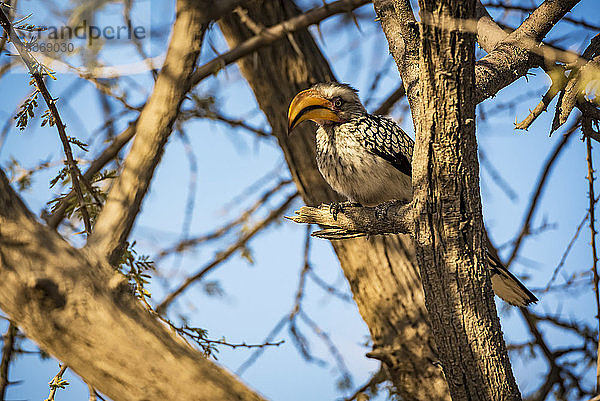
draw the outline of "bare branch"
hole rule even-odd
[[[577,227],[575,232],[568,244],[559,262],[552,275],[545,288],[545,290],[549,290],[561,269],[564,265],[567,257],[569,254],[571,249],[578,237],[580,232],[583,227],[589,216],[589,210],[587,210],[584,217],[580,223]]]
[[[549,74],[552,80],[552,84],[538,105],[532,110],[530,110],[530,114],[521,122],[515,124],[515,128],[518,129],[527,130],[530,126],[547,108],[550,103],[559,92],[564,89],[567,82],[567,78],[563,68],[558,67],[551,72]]]
[[[346,206],[335,217],[331,211],[331,205],[322,204],[318,207],[312,207],[304,206],[296,212],[296,216],[286,218],[297,223],[308,224],[318,224],[325,228],[311,234],[316,237],[333,240],[359,237],[369,235],[397,233],[409,234],[413,232],[414,218],[412,214],[412,204],[398,201],[392,201],[373,207],[366,207]]]
[[[4,11],[0,7],[0,24],[11,40],[35,81],[36,87],[42,95],[53,117],[54,123],[56,125],[66,158],[66,162],[72,182],[73,188],[77,196],[87,235],[91,234],[91,224],[80,183],[82,178],[81,173],[74,159],[68,137],[58,109],[56,107],[56,100],[50,94],[44,82],[43,73],[43,67],[36,61],[23,44]]]
[[[171,303],[193,283],[201,279],[209,272],[221,263],[227,259],[238,250],[245,246],[248,241],[258,232],[269,225],[273,221],[285,212],[294,199],[299,195],[296,191],[286,199],[279,207],[274,210],[264,219],[245,232],[243,236],[235,243],[222,252],[217,253],[217,256],[208,264],[193,275],[189,277],[173,291],[167,295],[163,301],[156,307],[156,311],[160,314],[164,314]]]
[[[120,257],[126,240],[132,227],[150,183],[155,169],[159,162],[182,103],[188,91],[193,87],[191,78],[200,50],[202,41],[208,22],[205,11],[211,8],[203,1],[179,0],[177,4],[177,14],[165,62],[157,79],[153,92],[140,114],[136,127],[137,134],[120,176],[115,181],[104,206],[98,217],[93,234],[89,237],[87,245],[101,254],[105,254],[111,264],[116,264]]]
[[[508,266],[514,261],[520,249],[521,244],[527,235],[529,234],[531,221],[537,207],[538,201],[545,186],[548,177],[555,162],[566,145],[574,132],[579,127],[579,121],[576,121],[573,125],[562,137],[553,150],[540,173],[534,194],[531,199],[528,207],[528,211],[525,217],[519,234],[515,242],[515,245],[506,264]]]
[[[305,13],[289,19],[266,29],[259,34],[245,41],[229,51],[219,56],[200,67],[195,71],[192,80],[194,86],[207,77],[216,73],[226,66],[251,53],[258,49],[285,37],[290,33],[317,23],[333,15],[340,13],[348,12],[369,2],[368,0],[339,0],[321,7],[310,10]]]
[[[255,211],[265,204],[267,200],[286,186],[291,183],[291,180],[283,180],[279,182],[272,188],[268,190],[250,207],[233,220],[214,230],[206,234],[192,238],[186,239],[180,241],[172,247],[161,250],[156,257],[154,261],[158,261],[168,255],[177,252],[181,252],[205,242],[219,238],[231,231],[235,227],[242,224],[247,221]]]
[[[130,294],[127,281],[107,264],[105,259],[93,253],[73,248],[52,230],[38,222],[9,185],[4,173],[0,170],[0,246],[2,250],[0,261],[0,308],[34,341],[43,349],[62,361],[90,384],[113,399],[171,399],[252,400],[257,401],[263,399],[224,370],[212,363],[182,341],[164,325],[151,317],[146,309]]]
[[[479,157],[481,166],[488,171],[492,178],[494,182],[506,195],[510,200],[514,201],[518,199],[518,195],[512,187],[509,182],[504,179],[501,174],[493,165],[488,159],[486,154],[483,149],[479,148]]]
[[[589,135],[586,138],[587,162],[588,172],[587,179],[588,177],[589,216],[589,225],[591,234],[592,266],[595,298],[596,302],[596,317],[598,321],[600,323],[600,296],[598,266],[598,258],[596,244],[596,236],[597,232],[595,228],[595,210],[596,202],[594,192],[594,174],[591,139]],[[597,356],[596,387],[596,391],[600,393],[600,349],[598,349]],[[592,121],[588,118],[584,118],[582,122],[582,131],[587,132],[593,130],[592,125]],[[600,325],[599,323],[599,333],[600,335]]]
[[[546,0],[513,32],[494,48],[492,52],[476,63],[476,86],[477,91],[476,98],[477,103],[495,95],[499,90],[513,82],[518,78],[526,74],[528,69],[536,66],[543,65],[543,57],[532,57],[530,51],[534,49],[555,24],[559,20],[577,4],[579,0],[552,1]]]
[[[9,368],[12,361],[15,348],[15,339],[18,329],[16,325],[10,320],[8,327],[3,339],[4,344],[2,350],[2,357],[0,365],[0,400],[5,400],[5,397],[8,386],[11,384],[9,380]]]

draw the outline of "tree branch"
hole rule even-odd
[[[74,159],[68,137],[58,109],[56,107],[56,101],[49,92],[44,82],[43,73],[43,67],[31,55],[27,49],[23,44],[4,11],[0,7],[0,24],[11,40],[35,81],[36,87],[42,95],[50,111],[58,132],[63,148],[67,162],[66,162],[72,182],[72,186],[77,196],[85,228],[85,232],[89,235],[91,232],[91,224],[80,182],[84,180],[78,167]]]
[[[121,133],[112,139],[110,145],[105,148],[99,156],[94,159],[86,171],[83,176],[88,182],[118,154],[121,150],[131,139],[135,134],[135,127],[137,120],[130,123],[128,127]],[[73,195],[73,191],[60,201],[53,213],[45,217],[44,217],[49,227],[56,229],[63,219],[68,206],[68,201]]]
[[[189,277],[173,291],[168,294],[165,298],[156,308],[157,313],[161,314],[165,313],[170,304],[192,284],[203,278],[209,272],[222,262],[226,260],[238,250],[246,245],[247,242],[258,232],[267,226],[285,212],[291,203],[298,195],[297,191],[291,195],[276,209],[271,211],[267,217],[256,224],[251,228],[247,230],[241,238],[222,252],[217,253],[217,256],[212,261],[202,268],[196,273]]]
[[[15,340],[18,330],[17,326],[10,320],[8,327],[3,339],[2,357],[0,365],[0,400],[4,401],[7,389],[10,384],[9,377],[9,368],[13,359]]]
[[[263,400],[230,374],[204,358],[201,353],[191,348],[166,327],[151,317],[130,293],[126,279],[110,267],[103,258],[92,252],[74,249],[51,229],[39,223],[12,189],[4,173],[0,172],[0,307],[24,332],[44,350],[63,362],[95,388],[116,400],[163,399]]]
[[[531,222],[541,195],[554,164],[572,136],[573,132],[579,127],[579,120],[562,136],[560,142],[558,142],[541,170],[534,193],[530,200],[527,213],[523,221],[520,232],[516,240],[510,256],[505,266],[510,266],[518,254],[523,241],[528,234],[529,234]]]
[[[218,72],[224,67],[253,52],[260,48],[270,44],[285,37],[291,33],[317,23],[333,15],[345,12],[349,12],[369,2],[369,0],[339,0],[313,9],[268,28],[257,35],[239,44],[234,48],[210,61],[198,68],[194,73],[192,79],[194,86],[205,78]]]
[[[210,9],[205,1],[179,0],[177,4],[177,14],[165,62],[158,77],[152,94],[142,110],[135,128],[136,133],[135,138],[120,175],[115,181],[104,206],[97,219],[93,234],[89,237],[87,246],[106,256],[111,264],[116,264],[121,256],[123,247],[139,211],[156,167],[159,162],[182,103],[187,93],[193,86],[191,76],[199,54],[204,33],[210,20],[205,14],[205,10]]]
[[[323,204],[318,207],[305,206],[295,212],[296,216],[286,218],[297,223],[322,225],[323,229],[312,233],[313,236],[325,239],[334,240],[381,234],[412,234],[414,227],[414,218],[412,214],[412,204],[399,201],[393,201],[384,203],[375,207],[346,207],[334,218],[329,205]]]
[[[543,65],[544,61],[540,56],[532,56],[530,51],[534,49],[556,23],[580,1],[578,0],[570,0],[560,1],[546,0],[513,32],[495,47],[493,51],[476,63],[476,102],[479,103],[488,98],[495,95],[498,91],[525,74],[531,68]]]

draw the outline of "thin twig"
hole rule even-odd
[[[192,87],[196,85],[205,78],[216,73],[226,66],[249,54],[282,38],[295,31],[317,23],[331,16],[336,14],[350,11],[369,2],[368,0],[338,0],[325,6],[316,8],[282,22],[266,29],[262,33],[251,38],[241,43],[231,50],[217,57],[198,68],[194,73],[192,80],[193,82]]]
[[[126,95],[123,94],[121,95],[114,93],[113,89],[102,80],[97,78],[90,74],[85,74],[79,73],[79,77],[93,84],[99,92],[112,98],[121,103],[123,107],[129,110],[139,112],[143,109],[143,105],[141,106],[133,106],[129,104],[127,100]]]
[[[513,202],[517,200],[518,196],[516,192],[507,181],[503,178],[501,174],[493,165],[487,158],[486,154],[480,147],[479,152],[479,157],[480,163],[483,168],[487,170],[494,182],[506,195]]]
[[[67,364],[63,364],[59,366],[61,367],[59,371],[53,378],[49,383],[49,385],[51,389],[48,398],[43,401],[54,401],[54,398],[56,393],[59,388],[63,388],[61,384],[63,380],[62,377],[65,372],[67,368]]]
[[[91,163],[89,167],[83,175],[84,178],[88,181],[92,179],[94,175],[98,173],[106,164],[110,162],[129,141],[135,135],[135,127],[137,119],[129,124],[128,128],[114,138],[109,146]],[[62,199],[53,214],[49,215],[45,219],[48,225],[53,228],[56,229],[64,217],[64,215],[68,207],[68,200],[73,194],[69,194]]]
[[[266,203],[268,199],[293,181],[285,179],[279,182],[272,188],[268,190],[250,207],[233,220],[218,228],[211,232],[194,238],[190,238],[180,241],[172,247],[164,249],[158,253],[158,254],[153,260],[158,261],[168,255],[177,252],[182,252],[189,248],[205,242],[220,238],[229,232],[235,227],[247,221],[253,213]]]
[[[588,182],[589,210],[589,225],[591,233],[592,263],[593,261],[592,268],[594,284],[594,290],[597,309],[596,312],[597,313],[596,318],[599,323],[599,327],[598,331],[600,336],[600,300],[599,287],[598,262],[598,258],[596,246],[596,236],[597,232],[595,228],[595,204],[596,202],[594,192],[594,172],[592,154],[591,138],[587,135],[586,139],[587,161],[588,172],[587,176]],[[600,348],[597,354],[596,390],[596,391],[600,392]],[[584,118],[582,122],[582,131],[586,132],[592,130],[592,119]]]
[[[248,230],[238,241],[222,252],[219,252],[213,260],[193,275],[188,278],[165,298],[157,307],[156,311],[162,315],[168,307],[182,292],[186,290],[188,286],[201,279],[209,272],[221,263],[228,259],[234,253],[238,250],[244,247],[247,242],[258,232],[267,226],[285,212],[289,206],[298,195],[298,191],[289,196],[279,207],[274,210],[264,219]]]
[[[300,310],[299,316],[324,343],[328,349],[329,352],[336,362],[336,364],[344,380],[350,383],[352,382],[352,376],[350,372],[347,367],[342,354],[329,335],[318,326],[316,322],[309,317],[304,311]]]
[[[352,296],[343,292],[342,292],[326,282],[320,277],[315,273],[313,269],[310,269],[308,273],[315,284],[316,284],[329,294],[334,296],[346,302],[352,302]]]
[[[548,74],[552,79],[552,84],[542,99],[534,109],[530,111],[529,115],[524,120],[519,123],[515,123],[515,129],[527,130],[530,126],[547,108],[550,103],[559,92],[563,90],[568,81],[563,68],[557,68],[555,71]]]
[[[530,201],[527,214],[524,220],[519,234],[515,242],[515,245],[509,258],[506,264],[507,267],[513,262],[517,255],[524,239],[529,234],[531,221],[537,207],[542,192],[544,188],[553,166],[558,157],[567,144],[573,133],[578,127],[580,122],[578,119],[567,131],[555,147],[550,155],[541,171],[535,191]]]
[[[406,92],[402,82],[380,105],[372,114],[379,115],[386,115],[399,100],[406,96]]]
[[[290,334],[297,348],[304,358],[310,360],[311,356],[298,338],[299,335],[295,327],[295,319],[301,308],[301,302],[304,295],[304,291],[306,280],[306,275],[311,268],[309,259],[310,251],[310,225],[307,225],[304,246],[304,257],[298,285],[293,305],[290,311],[283,316],[275,325],[263,341],[267,342],[272,340],[286,325],[289,325]],[[236,374],[241,376],[248,368],[254,364],[264,351],[263,349],[258,349],[245,361],[239,367],[236,371]]]
[[[10,364],[13,358],[14,350],[15,340],[17,333],[17,326],[11,321],[10,321],[6,332],[4,336],[4,343],[2,351],[2,359],[0,365],[0,400],[5,400],[5,396],[7,388],[11,384],[9,380],[9,372]]]
[[[82,190],[79,182],[82,176],[73,157],[71,148],[65,128],[56,105],[56,101],[50,94],[44,82],[43,73],[43,68],[31,55],[21,41],[8,18],[2,9],[0,9],[0,24],[9,36],[11,40],[35,81],[37,89],[40,91],[52,115],[59,134],[67,161],[73,187],[77,195],[86,232],[89,236],[91,232],[91,225]]]
[[[250,366],[254,364],[257,359],[265,352],[265,348],[258,348],[251,354],[249,358],[244,361],[235,372],[236,375],[241,376]],[[287,316],[284,316],[273,328],[265,338],[263,341],[265,343],[271,342],[274,338],[281,330],[285,325],[287,321]]]
[[[577,227],[575,233],[568,244],[559,262],[545,288],[548,290],[556,278],[560,270],[566,262],[566,259],[569,254],[572,247],[577,239],[582,228],[587,220],[589,216],[589,211],[587,211],[584,217],[580,223]]]
[[[377,372],[372,375],[367,382],[357,389],[355,391],[352,395],[342,400],[343,401],[349,401],[358,400],[358,396],[374,388],[383,382],[388,380],[388,376],[383,368],[380,368]]]
[[[197,159],[190,141],[187,135],[180,126],[177,131],[184,147],[184,152],[187,156],[189,167],[189,176],[188,191],[184,214],[180,235],[180,242],[188,241],[192,219],[194,211],[198,177],[198,166]],[[181,257],[177,257],[172,266],[177,267],[181,261]]]
[[[96,393],[94,389],[91,385],[88,384],[88,387],[89,397],[88,401],[97,401]]]

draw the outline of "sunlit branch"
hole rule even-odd
[[[209,21],[206,16],[208,2],[193,2],[177,1],[177,17],[174,22],[165,61],[152,92],[140,115],[135,128],[137,134],[130,151],[125,160],[121,173],[114,181],[104,206],[97,218],[93,233],[89,238],[86,246],[107,257],[111,264],[117,264],[121,256],[127,239],[139,212],[156,168],[161,158],[167,141],[173,130],[173,126],[179,114],[181,105],[192,88],[191,76],[199,56],[202,43]]]
[[[331,205],[321,205],[317,207],[304,206],[294,213],[297,215],[286,218],[297,223],[306,224],[318,224],[323,228],[311,234],[316,237],[333,240],[361,237],[368,235],[399,233],[413,233],[413,225],[412,204],[399,201],[393,201],[384,203],[375,207],[368,207],[344,206],[343,210],[334,215],[331,210]]]
[[[515,128],[518,129],[527,130],[530,126],[547,108],[550,103],[558,93],[564,89],[567,82],[567,79],[562,68],[556,68],[554,73],[549,74],[552,79],[552,84],[537,106],[533,109],[525,119],[519,123],[515,123]]]
[[[486,2],[482,5],[488,8],[493,8],[500,9],[508,11],[515,11],[528,14],[534,11],[536,8],[529,7],[525,7],[518,5],[514,4],[510,4],[502,2]],[[582,27],[590,30],[600,31],[600,26],[591,24],[583,20],[572,18],[574,17],[566,16],[562,18],[562,20]]]

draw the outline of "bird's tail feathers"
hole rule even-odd
[[[525,307],[530,304],[538,301],[537,297],[516,277],[498,260],[495,258],[488,251],[487,255],[491,276],[492,286],[495,294],[505,301],[512,305],[520,307]]]

